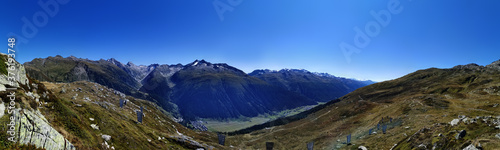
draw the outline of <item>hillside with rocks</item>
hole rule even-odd
[[[0,149],[5,149],[11,147],[35,149],[37,148],[52,149],[75,149],[75,147],[61,134],[53,128],[44,116],[39,110],[31,109],[31,106],[36,106],[40,100],[40,98],[44,99],[48,97],[46,92],[35,93],[42,90],[38,90],[38,84],[31,81],[26,75],[24,66],[16,62],[11,65],[13,69],[6,70],[0,74],[0,118],[2,133],[0,133],[0,137],[3,139],[0,143]],[[0,61],[1,65],[6,65],[6,63],[9,58],[6,54],[1,54]],[[8,72],[18,76],[17,82],[10,83]],[[14,88],[19,90],[10,90],[7,88]],[[12,96],[15,101],[10,101]],[[8,143],[10,142],[16,142],[16,144]]]
[[[315,149],[449,149],[496,149],[500,147],[500,60],[485,66],[475,64],[461,65],[447,69],[441,69],[433,68],[420,70],[397,79],[373,84],[358,89],[338,99],[338,101],[324,104],[322,109],[315,110],[298,120],[279,120],[285,125],[272,126],[246,133],[230,136],[227,140],[230,144],[243,149],[264,149],[267,142],[272,142],[275,149],[306,149],[306,144],[313,142]]]

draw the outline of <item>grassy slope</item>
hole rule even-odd
[[[7,67],[7,63],[6,65],[7,59],[8,58],[3,56],[3,54],[0,58],[0,73],[3,74],[7,75],[8,74]]]
[[[34,110],[38,109],[42,113],[52,126],[75,146],[79,149],[105,149],[104,142],[101,135],[106,134],[112,137],[108,144],[116,149],[192,149],[197,148],[188,142],[181,141],[176,137],[180,137],[179,133],[190,137],[194,140],[202,144],[207,144],[215,147],[215,149],[226,149],[217,145],[217,139],[216,134],[208,132],[198,132],[190,130],[179,124],[170,120],[168,114],[152,102],[127,96],[130,101],[123,109],[119,108],[119,95],[115,95],[112,89],[109,89],[104,86],[90,82],[82,81],[70,83],[48,83],[50,82],[39,83],[38,81],[30,80],[30,85],[35,84],[39,87],[37,90],[23,86],[17,92],[16,108],[22,108]],[[0,145],[0,149],[11,148],[18,149],[33,149],[29,146],[22,146],[1,140]],[[145,116],[142,124],[137,124],[135,110],[139,110],[139,106],[144,106],[144,110]],[[40,103],[36,103],[34,99],[25,95],[29,91],[42,95],[47,92],[48,97],[41,96]],[[7,139],[5,123],[0,124],[0,138]],[[5,91],[0,96],[5,103],[8,102]],[[97,124],[101,130],[96,130],[91,128],[90,124]],[[9,115],[4,115],[0,120],[2,122],[8,120]],[[97,104],[97,102],[102,104],[106,103],[107,109]],[[67,93],[59,93],[63,87]],[[74,99],[70,98],[77,94],[79,95]],[[84,100],[84,97],[88,97],[90,101]],[[165,137],[159,141],[159,137]],[[80,88],[83,90],[74,90]],[[93,121],[88,118],[93,118]]]
[[[192,137],[197,141],[211,145],[216,145],[216,135],[208,132],[197,132],[190,130],[179,124],[172,121],[158,106],[151,102],[134,98],[129,96],[125,97],[130,101],[123,109],[119,108],[119,96],[114,94],[112,90],[100,85],[89,82],[81,81],[67,84],[58,84],[43,82],[48,88],[57,93],[57,96],[62,98],[61,101],[62,105],[67,108],[67,115],[74,116],[65,119],[74,118],[74,123],[68,123],[74,125],[81,133],[71,133],[71,128],[67,137],[75,145],[87,149],[101,145],[105,141],[101,138],[101,134],[111,135],[112,139],[108,143],[118,149],[180,149],[189,148],[189,145],[183,145],[170,136],[178,136],[177,131],[185,135]],[[141,104],[145,109],[145,116],[142,124],[136,123],[136,115],[135,111],[140,109]],[[52,119],[62,114],[50,112],[51,104],[44,106],[47,108],[45,112],[46,118],[50,121],[56,121]],[[92,102],[109,102],[108,109]],[[95,130],[90,127],[90,124],[97,124],[101,130]],[[66,89],[67,93],[58,93],[62,88]],[[70,98],[77,94],[76,101]],[[85,101],[83,97],[87,97],[92,101]],[[158,140],[158,137],[165,137],[165,140]],[[62,133],[69,132],[61,128]],[[77,107],[76,104],[81,104],[83,107]],[[81,87],[82,91],[74,90]],[[88,119],[94,117],[94,122]],[[100,97],[101,95],[107,97]],[[57,124],[57,122],[52,123]]]
[[[211,119],[207,119],[203,122],[206,122],[206,124],[204,124],[208,129],[209,131],[222,132],[228,132],[238,130],[249,127],[269,121],[271,119],[264,117],[251,117],[253,118],[249,118],[249,120],[243,120],[233,119],[235,120],[222,121]]]
[[[470,117],[491,115],[495,116],[500,115],[500,110],[491,106],[496,103],[500,103],[500,91],[485,92],[485,89],[497,89],[500,85],[500,72],[486,72],[467,70],[443,69],[432,69],[421,70],[398,79],[375,84],[361,88],[341,98],[341,102],[333,104],[312,114],[305,118],[285,125],[256,131],[243,135],[231,136],[227,141],[232,145],[248,149],[265,148],[265,142],[275,142],[275,149],[306,149],[306,142],[315,141],[315,148],[324,149],[340,148],[345,149],[357,148],[360,144],[372,149],[388,149],[412,135],[424,127],[430,127],[437,123],[448,123],[459,115],[466,115]],[[483,140],[483,148],[491,149],[500,145],[498,140],[494,138],[493,128],[479,124],[480,130],[471,130],[474,134],[469,135],[464,142],[472,142]],[[367,136],[369,128],[376,128],[382,117],[391,116],[397,124],[390,125],[387,134],[379,134]],[[466,128],[462,127],[452,127],[433,128],[432,132],[448,134],[456,129]],[[352,141],[354,145],[346,146],[344,143],[348,134],[352,134]],[[451,144],[448,148],[459,148],[463,145]],[[413,145],[419,141],[410,140]]]

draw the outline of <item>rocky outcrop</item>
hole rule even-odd
[[[496,61],[491,63],[491,64],[484,66],[479,65],[474,63],[472,63],[465,65],[458,65],[452,68],[453,69],[463,69],[470,70],[479,71],[487,69],[498,70],[500,71],[500,60],[498,60]]]
[[[76,66],[75,67],[71,69],[70,74],[72,74],[70,81],[87,81],[89,80],[88,71],[88,65],[82,62],[78,62]]]
[[[478,65],[474,63],[469,63],[471,64],[463,65],[458,65],[452,68],[453,69],[465,69],[474,70],[478,71],[484,68],[483,66]]]
[[[14,68],[16,69],[12,70],[7,69],[7,70],[9,73],[10,74],[14,74],[16,82],[11,86],[15,87],[19,87],[19,85],[17,82],[21,83],[21,84],[25,85],[27,80],[28,80],[26,76],[26,71],[23,65],[20,64],[16,62],[14,64],[10,64],[15,66]],[[0,74],[0,91],[5,91],[6,89],[5,85],[10,85],[10,80],[8,80],[8,76],[4,74]],[[3,57],[7,59],[8,61],[8,57],[4,54],[2,53],[0,57]]]
[[[48,122],[40,112],[38,111],[33,112],[24,108],[21,112],[21,109],[16,109],[14,115],[16,122],[16,129],[17,131],[16,136],[16,141],[20,144],[31,144],[37,147],[42,148],[53,150],[72,150],[77,149],[57,131],[48,124]]]
[[[486,68],[497,69],[495,70],[500,70],[500,60],[499,60],[497,61],[496,61],[490,64],[485,66]]]
[[[18,108],[14,110],[12,114],[15,119],[15,141],[21,144],[27,144],[36,145],[36,147],[48,149],[53,150],[70,149],[75,149],[75,147],[59,133],[55,129],[51,127],[49,123],[39,111],[30,111],[32,110]],[[0,77],[0,89],[5,89],[5,86],[12,86],[18,88],[20,87],[19,83],[20,84],[28,86],[29,89],[31,86],[36,88],[38,86],[34,85],[27,85],[28,82],[28,80],[24,66],[16,62],[12,63],[14,64],[9,64],[15,66],[13,70],[8,70],[10,74],[12,72],[15,77],[16,82],[12,85],[11,85],[7,75],[1,74]],[[25,93],[25,95],[34,99],[38,102],[40,96],[30,91]],[[2,102],[0,105],[0,112],[1,110],[0,118],[4,115],[5,108],[5,104]],[[4,53],[1,57],[6,57]],[[44,92],[44,98],[46,96]]]

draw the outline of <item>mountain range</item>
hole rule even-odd
[[[197,118],[214,118],[219,119],[245,117],[252,117],[263,114],[309,105],[313,105],[319,102],[327,102],[342,96],[358,88],[374,83],[370,81],[361,81],[337,77],[323,73],[313,73],[306,70],[290,69],[284,69],[279,71],[263,70],[256,70],[249,74],[229,65],[222,63],[211,63],[204,60],[197,60],[188,64],[164,65],[154,64],[146,66],[130,63],[124,64],[112,58],[107,60],[100,60],[96,61],[78,58],[72,56],[64,58],[59,56],[44,58],[38,58],[24,64],[28,75],[33,78],[42,81],[61,82],[89,81],[98,83],[136,97],[150,100],[157,103],[175,116],[190,120]]]
[[[133,97],[94,82],[84,81],[77,81],[69,83],[51,82],[40,82],[26,75],[24,66],[16,62],[11,62],[7,74],[3,70],[0,74],[0,135],[0,149],[41,150],[54,150],[105,149],[109,150],[118,149],[209,149],[226,149],[217,143],[217,135],[211,132],[197,131],[191,130],[173,120],[171,115],[153,102]],[[0,53],[0,67],[6,64],[8,56]],[[13,74],[19,78],[15,84],[11,85],[8,78]],[[143,117],[140,122],[137,118],[139,109]],[[15,99],[9,98],[9,93],[15,93]],[[120,107],[120,101],[127,101],[124,105]],[[12,88],[17,90],[10,90],[5,88]]]
[[[212,64],[203,60],[184,65],[162,65],[136,66],[130,63],[121,67],[111,60],[92,61],[79,58],[71,69],[46,66],[37,66],[38,71],[50,68],[60,72],[69,71],[63,76],[46,72],[39,77],[57,77],[56,79],[75,79],[88,77],[88,80],[96,79],[96,74],[107,72],[104,68],[108,67],[117,72],[121,70],[127,74],[135,74],[123,79],[131,79],[141,85],[131,92],[152,99],[144,100],[93,81],[39,82],[24,72],[29,71],[27,67],[16,63],[15,70],[21,79],[17,84],[8,85],[7,74],[1,67],[0,85],[7,88],[16,87],[15,115],[0,113],[0,134],[0,138],[7,139],[10,116],[16,118],[17,143],[0,141],[0,149],[171,149],[263,149],[270,145],[277,149],[305,149],[313,145],[315,149],[497,149],[500,145],[500,60],[485,66],[474,64],[461,65],[445,69],[432,68],[420,70],[396,79],[372,84],[357,89],[345,95],[295,115],[278,119],[259,125],[227,134],[224,145],[218,144],[218,135],[213,132],[195,131],[180,125],[171,112],[165,110],[150,100],[156,100],[149,90],[159,87],[169,87],[164,92],[169,93],[169,100],[175,109],[178,103],[186,103],[190,101],[176,101],[171,98],[178,97],[196,102],[204,103],[193,97],[227,95],[236,93],[237,97],[246,95],[238,92],[249,87],[282,89],[300,96],[311,86],[303,82],[313,81],[321,85],[324,77],[332,78],[331,75],[313,73],[303,70],[287,69],[278,71],[258,70],[248,74],[224,64]],[[1,102],[0,109],[7,110],[9,103],[8,91],[0,91]],[[137,120],[139,110],[144,113],[142,122]],[[124,107],[119,107],[121,99],[128,101]],[[6,61],[7,55],[1,55],[0,64]],[[302,96],[313,102],[319,102],[313,97]],[[132,87],[124,83],[104,82]],[[228,109],[233,105],[218,105]],[[178,105],[180,112],[186,111],[179,107],[185,107]],[[59,57],[58,59],[76,59]],[[50,64],[52,60],[44,60]],[[111,77],[106,75],[100,79]],[[188,91],[192,89],[201,92]],[[156,94],[162,94],[159,89]]]

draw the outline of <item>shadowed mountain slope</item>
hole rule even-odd
[[[204,60],[197,60],[187,65],[161,65],[155,64],[147,66],[141,65],[137,66],[130,62],[125,64],[113,59],[94,61],[72,57],[64,58],[60,56],[43,58],[38,58],[25,63],[26,69],[30,76],[41,81],[60,82],[89,81],[98,83],[138,98],[146,99],[156,102],[166,110],[173,113],[177,117],[184,117],[190,120],[198,117],[223,119],[228,118],[237,118],[242,116],[251,117],[306,105],[312,105],[318,102],[325,102],[343,95],[366,84],[365,82],[336,77],[325,74],[311,73],[307,71],[289,70],[276,73],[256,70],[249,75],[238,69],[226,64],[213,64]]]
[[[248,75],[240,70],[225,64],[212,64],[202,60],[186,65],[186,67],[172,76],[172,80],[176,85],[172,97],[175,103],[178,104],[180,109],[183,114],[197,116],[209,118],[227,118],[243,116],[256,116],[260,114],[292,108],[305,105],[315,104],[315,102],[307,98],[295,93],[273,86],[263,81]]]
[[[337,77],[324,73],[312,73],[308,71],[304,70],[292,69],[284,69],[279,71],[263,70],[256,70],[249,74],[251,76],[256,77],[267,82],[271,84],[305,96],[319,102],[326,102],[340,97],[359,88],[374,83],[369,81],[365,82],[349,79]]]

